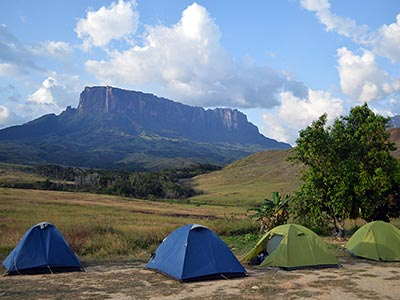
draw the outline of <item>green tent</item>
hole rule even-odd
[[[356,256],[379,261],[400,261],[400,230],[391,224],[381,221],[375,221],[366,224],[357,230],[346,244],[346,249]]]
[[[268,232],[260,239],[256,245],[242,260],[242,262],[253,264],[260,264],[260,266],[280,267],[286,269],[292,269],[310,267],[339,267],[337,258],[329,251],[325,243],[312,231],[300,225],[292,224],[287,224],[278,226]],[[265,255],[266,255],[264,260],[260,263],[260,256]]]

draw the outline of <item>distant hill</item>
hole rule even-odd
[[[289,194],[293,192],[298,188],[300,181],[301,166],[290,163],[286,159],[290,154],[292,150],[269,150],[256,153],[247,157],[234,162],[221,170],[204,175],[197,176],[190,181],[193,187],[204,194],[191,198],[191,201],[196,202],[224,205],[253,206],[260,204],[262,200],[266,198],[270,199],[272,191],[277,191],[283,194]]]
[[[299,186],[302,167],[288,162],[286,159],[293,150],[270,150],[259,152],[234,162],[228,165],[221,170],[195,177],[191,181],[194,188],[204,193],[190,199],[191,201],[226,205],[253,206],[260,203],[265,198],[270,199],[272,191],[277,191],[283,194],[289,194],[297,190]],[[396,158],[400,157],[400,128],[389,128],[390,138],[395,143],[398,149],[391,154]]]
[[[396,144],[397,148],[397,150],[392,153],[394,157],[399,158],[400,156],[400,128],[391,128],[390,130],[389,128],[390,135],[390,139]]]
[[[396,116],[391,117],[389,121],[389,125],[394,128],[400,128],[400,115],[396,115]]]
[[[134,91],[129,91],[111,87],[86,87],[80,96],[78,108],[69,107],[59,115],[52,114],[46,115],[25,124],[11,127],[0,130],[0,161],[9,163],[32,164],[48,163],[95,168],[122,169],[134,171],[149,170],[157,170],[169,167],[178,167],[195,163],[207,163],[223,165],[261,150],[270,149],[287,149],[291,146],[263,136],[253,124],[247,121],[247,116],[237,110],[228,108],[206,109],[186,105],[152,95]]]

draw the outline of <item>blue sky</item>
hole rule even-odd
[[[77,107],[79,95],[85,86],[108,85],[151,93],[187,104],[208,107],[232,107],[243,111],[264,135],[294,144],[299,131],[326,112],[329,120],[348,113],[350,108],[365,102],[377,113],[387,116],[400,115],[400,0],[259,0],[249,1],[207,0],[194,2],[183,0],[83,1],[15,0],[0,2],[0,128],[23,123],[48,113],[60,113],[68,106]]]

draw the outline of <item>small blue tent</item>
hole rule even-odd
[[[72,251],[62,235],[55,226],[47,222],[43,222],[33,226],[26,232],[17,245],[2,263],[7,271],[6,275],[27,274],[50,273],[60,272],[79,271],[84,271],[78,259]]]
[[[153,269],[177,279],[181,281],[191,281],[195,280],[239,277],[246,276],[246,271],[231,251],[226,245],[214,232],[203,226],[195,224],[190,224],[179,228],[172,232],[160,245],[147,264],[146,268]]]

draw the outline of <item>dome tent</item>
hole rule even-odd
[[[231,251],[221,239],[211,230],[201,225],[195,224],[188,224],[177,229],[167,236],[147,263],[146,268],[156,270],[181,281],[192,281],[196,280],[239,277],[246,276],[246,271]]]
[[[361,257],[378,261],[400,261],[400,230],[391,224],[383,221],[374,221],[364,225],[355,232],[344,247],[355,256]]]
[[[268,232],[258,241],[256,245],[241,261],[253,264],[259,264],[263,267],[278,267],[290,270],[294,269],[312,267],[339,267],[338,259],[330,253],[325,243],[311,230],[303,226],[295,224],[286,224],[275,227]],[[257,260],[260,254],[266,254],[265,258],[261,261]]]
[[[42,222],[31,227],[24,235],[16,246],[5,259],[2,263],[7,271],[6,275],[29,274],[34,274],[79,271],[84,271],[78,259],[72,251],[62,235],[54,225],[46,222]]]

